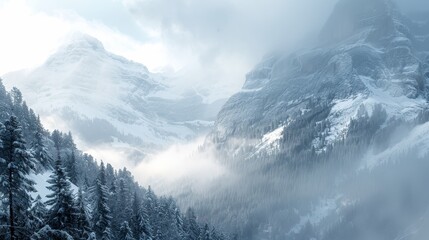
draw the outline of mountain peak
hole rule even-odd
[[[322,42],[337,42],[346,39],[371,27],[376,29],[383,28],[385,33],[388,31],[393,30],[393,17],[395,14],[395,6],[391,0],[340,0],[337,4],[333,12],[324,27],[321,33]]]
[[[73,33],[68,39],[63,46],[63,48],[70,49],[78,48],[81,49],[88,49],[98,51],[105,51],[103,44],[97,39],[87,34],[81,33]]]
[[[105,49],[102,43],[97,39],[89,35],[82,33],[74,33],[67,38],[54,54],[50,56],[46,62],[47,65],[57,66],[66,63],[73,63],[78,62],[83,59],[92,58],[101,56],[105,56],[110,55]]]

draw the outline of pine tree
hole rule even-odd
[[[36,128],[34,134],[34,139],[32,144],[31,149],[35,158],[45,169],[50,168],[50,164],[52,163],[52,159],[50,155],[46,146],[43,127],[40,121],[40,117],[37,117]]]
[[[185,228],[187,232],[188,238],[190,240],[198,240],[201,232],[199,225],[198,225],[194,211],[190,208],[189,208],[186,213],[185,224],[186,225]]]
[[[159,222],[157,222],[157,225],[161,227],[161,230],[166,239],[179,239],[183,235],[185,235],[181,233],[181,228],[180,223],[181,221],[180,216],[178,220],[176,214],[177,207],[176,204],[172,198],[171,197],[167,198],[162,198],[160,199],[160,203],[158,207],[159,218]]]
[[[145,210],[147,214],[149,219],[154,220],[155,220],[157,216],[157,212],[156,210],[158,202],[157,196],[155,194],[152,190],[150,186],[149,185],[147,192],[146,190],[144,205],[144,210]]]
[[[10,93],[12,100],[12,111],[14,115],[15,116],[20,119],[23,119],[22,108],[21,108],[23,101],[23,99],[21,91],[15,87],[13,87],[10,92]]]
[[[94,222],[94,230],[98,238],[106,240],[113,239],[112,235],[110,227],[111,227],[111,221],[112,217],[110,215],[110,210],[108,206],[108,190],[106,186],[105,171],[104,163],[102,161],[101,164],[100,169],[98,177],[96,181],[95,188],[93,189],[95,201],[94,218],[93,216]]]
[[[53,192],[46,197],[49,199],[46,204],[52,207],[49,212],[48,220],[48,224],[54,229],[63,230],[68,232],[69,234],[74,235],[76,234],[76,229],[75,229],[77,210],[75,206],[74,199],[69,180],[60,160],[57,158],[55,165],[54,171],[50,178],[47,182],[51,185],[46,187]]]
[[[36,232],[37,231],[44,226],[45,220],[47,216],[48,211],[40,195],[38,195],[35,200],[34,199],[33,205],[30,211],[30,217],[31,227],[32,231]]]
[[[116,179],[114,176],[109,189],[109,197],[108,204],[109,208],[111,211],[111,215],[113,216],[117,216],[117,214],[120,210],[121,212],[121,206],[118,206],[118,196]],[[111,226],[112,232],[113,234],[117,234],[119,231],[119,223],[117,220],[117,218],[112,218],[112,228]]]
[[[210,232],[210,236],[212,240],[222,240],[222,238],[218,233],[214,227],[213,226]]]
[[[0,79],[0,117],[1,121],[3,121],[8,118],[11,112],[12,101],[10,97],[10,95],[6,90],[4,86],[1,77]]]
[[[76,162],[75,149],[72,149],[71,154],[68,159],[68,172],[67,170],[69,177],[70,175],[70,181],[75,184],[77,184],[78,183],[77,176],[78,175],[76,167]]]
[[[106,164],[106,179],[107,185],[111,185],[113,182],[114,180],[115,182],[116,176],[115,171],[111,164]]]
[[[34,187],[34,182],[27,177],[34,168],[34,160],[30,152],[26,149],[21,128],[18,123],[18,119],[14,116],[11,116],[5,123],[0,135],[2,145],[0,149],[0,178],[2,185],[1,190],[6,199],[5,205],[8,206],[9,216],[9,237],[11,240],[22,239],[27,239],[28,234],[26,229],[26,225],[29,221],[29,210],[31,206],[32,200],[30,192],[35,191]]]
[[[134,238],[136,239],[140,239],[143,232],[142,226],[143,228],[143,222],[141,208],[141,202],[137,194],[137,192],[134,193],[134,194],[132,206],[132,215],[130,221],[130,225],[133,235]]]
[[[131,212],[129,200],[129,191],[124,179],[120,177],[118,187],[117,196],[112,197],[117,199],[114,210],[115,209],[116,210],[114,214],[116,216],[113,220],[113,224],[112,228],[115,234],[116,233],[118,232],[121,224],[125,221],[129,221],[129,217],[131,216]]]
[[[178,233],[181,239],[185,239],[185,238],[187,235],[184,230],[184,225],[182,215],[178,207],[175,207],[174,212],[174,218],[177,230],[178,230]]]
[[[138,238],[133,238],[132,236],[133,234],[131,229],[127,221],[125,221],[121,224],[119,233],[118,238],[118,240],[131,240],[140,239]]]
[[[202,228],[200,233],[199,240],[212,240],[210,234],[210,230],[208,226],[208,224],[205,224],[203,228]]]
[[[143,212],[147,217],[143,216],[144,224],[146,230],[146,234],[150,236],[147,237],[153,237],[151,238],[156,239],[156,237],[159,231],[159,227],[158,222],[159,222],[158,215],[158,201],[157,197],[153,191],[152,190],[150,186],[149,186],[147,191],[146,192],[145,196],[145,200],[143,203]],[[147,219],[147,221],[144,220]]]
[[[35,233],[31,236],[31,240],[74,240],[73,237],[66,232],[61,230],[52,229],[49,225],[45,225],[44,227],[37,232]]]
[[[76,184],[78,183],[78,179],[77,175],[78,175],[77,171],[76,154],[75,154],[77,149],[72,136],[71,132],[70,132],[66,134],[65,134],[62,140],[61,145],[63,148],[67,148],[70,153],[67,154],[66,163],[65,165],[69,176],[72,183]]]
[[[141,212],[142,216],[141,227],[142,233],[142,237],[141,235],[142,240],[151,240],[153,236],[153,232],[152,227],[150,223],[150,219],[149,214],[148,215],[149,210],[148,208],[152,207],[153,204],[150,202],[148,202],[152,200],[151,197],[150,197],[146,195],[146,199],[143,203],[143,207]]]
[[[54,145],[56,152],[56,157],[57,159],[61,159],[61,154],[60,150],[62,143],[62,134],[58,130],[54,130],[52,133],[51,138],[54,143]]]
[[[85,239],[89,236],[90,230],[91,230],[86,207],[81,189],[80,188],[78,192],[77,205],[77,209],[76,224],[79,234],[78,234],[81,239]]]

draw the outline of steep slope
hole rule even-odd
[[[423,169],[427,169],[427,114],[429,95],[429,36],[428,21],[414,22],[401,14],[390,0],[340,0],[320,35],[320,45],[313,49],[300,51],[287,55],[280,52],[267,57],[250,72],[241,92],[230,98],[218,115],[214,129],[206,140],[206,147],[214,146],[220,159],[229,167],[234,176],[225,176],[222,180],[225,184],[215,183],[213,188],[203,193],[190,193],[201,206],[200,211],[217,219],[217,223],[231,228],[241,222],[246,223],[241,232],[245,239],[395,239],[417,224],[429,205],[427,194],[420,194],[424,188],[420,182],[427,180]],[[212,202],[212,208],[207,208],[206,202]]]
[[[313,50],[298,52],[288,56],[270,56],[257,66],[247,76],[247,80],[242,91],[231,98],[222,109],[219,115],[212,136],[218,142],[228,138],[248,135],[250,129],[257,129],[259,137],[267,133],[266,129],[276,127],[287,122],[293,122],[300,117],[306,120],[313,114],[307,114],[314,109],[314,105],[325,105],[329,115],[319,120],[326,120],[330,126],[327,133],[328,142],[321,145],[325,145],[340,139],[347,130],[347,126],[352,117],[356,117],[360,107],[364,106],[370,115],[374,104],[381,104],[390,118],[395,117],[407,120],[415,118],[420,110],[426,105],[429,70],[428,64],[427,45],[421,44],[428,39],[429,30],[416,36],[409,31],[415,24],[406,21],[387,1],[367,1],[368,3],[350,0],[340,2],[321,35],[323,39],[328,39],[337,43],[322,46]],[[414,24],[409,28],[405,23]],[[366,6],[357,8],[356,4]],[[359,13],[360,8],[364,13]]]
[[[204,133],[208,129],[223,101],[207,104],[203,103],[203,99],[195,92],[181,93],[174,92],[168,86],[168,79],[159,74],[150,73],[145,66],[108,52],[104,48],[101,42],[94,38],[81,34],[76,34],[66,43],[41,66],[35,69],[7,74],[4,78],[5,86],[10,87],[15,86],[21,89],[33,108],[39,112],[50,128],[70,129],[74,131],[85,149],[92,150],[95,155],[102,150],[113,148],[117,151],[127,155],[130,160],[139,161],[152,150],[161,148],[172,142],[182,141]],[[97,157],[110,158],[108,154]]]
[[[50,132],[45,129],[34,111],[26,105],[23,96],[17,88],[7,92],[0,79],[0,146],[0,176],[2,183],[0,190],[0,239],[11,239],[12,229],[18,229],[14,239],[26,240],[33,239],[47,240],[52,239],[97,239],[104,239],[104,233],[108,233],[108,239],[124,239],[122,226],[126,226],[128,232],[127,239],[154,239],[177,240],[196,239],[202,236],[212,239],[226,240],[231,238],[199,220],[191,208],[182,213],[173,198],[156,195],[151,188],[144,188],[136,182],[133,175],[126,168],[114,169],[112,165],[97,161],[90,155],[79,150],[74,143],[71,133],[65,134],[57,130]],[[21,213],[15,216],[15,225],[10,223],[11,207]],[[28,170],[16,173],[16,169],[23,168],[25,162],[32,166]],[[28,209],[21,209],[23,199],[28,199]],[[12,128],[16,136],[12,137],[4,133]],[[14,201],[10,201],[10,192],[18,192]],[[11,120],[17,121],[17,125],[8,125]],[[101,219],[102,211],[108,216]],[[23,186],[28,186],[26,191],[22,191]],[[10,180],[15,173],[15,181]],[[7,157],[13,151],[13,157]]]

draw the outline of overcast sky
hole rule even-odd
[[[239,90],[244,80],[245,74],[259,61],[263,54],[274,48],[295,49],[304,41],[312,40],[326,20],[332,10],[336,0],[89,0],[0,0],[0,75],[19,69],[34,67],[41,64],[71,33],[77,31],[89,34],[101,40],[109,51],[144,64],[152,71],[179,71],[181,77],[175,80],[180,85],[202,85],[226,97]],[[427,6],[429,1],[421,0],[401,0],[400,5],[408,10],[421,8],[423,4]]]
[[[194,86],[200,84],[226,97],[239,90],[244,80],[245,75],[267,50],[274,46],[292,46],[318,29],[331,11],[334,0],[209,0],[41,0],[0,0],[0,28],[1,32],[0,57],[0,75],[19,69],[38,66],[74,31],[84,32],[101,40],[109,51],[144,64],[152,71],[179,71],[179,84]]]

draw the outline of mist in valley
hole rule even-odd
[[[128,221],[115,201],[122,193],[124,202],[133,203],[143,220],[128,231],[140,237],[131,240],[342,240],[424,240],[429,237],[429,193],[427,189],[429,162],[429,5],[426,0],[283,0],[248,1],[242,0],[157,0],[113,0],[93,3],[106,6],[100,14],[82,2],[65,1],[61,3],[30,1],[0,3],[0,28],[6,33],[0,51],[20,59],[32,48],[39,47],[32,57],[23,62],[0,57],[0,72],[7,90],[2,119],[23,108],[32,118],[22,120],[27,139],[33,122],[43,121],[48,153],[67,162],[76,157],[81,174],[76,174],[72,185],[84,189],[85,198],[92,198],[91,189],[105,173],[107,180],[99,189],[109,189],[108,204],[114,214],[111,226],[116,237],[127,231]],[[13,39],[28,39],[30,29],[41,33],[19,50]],[[37,174],[56,169],[51,166],[38,167]],[[6,23],[12,20],[23,27],[14,29]],[[86,207],[99,218],[91,201]],[[5,221],[6,210],[0,213],[0,221]],[[49,132],[56,129],[69,133]]]

